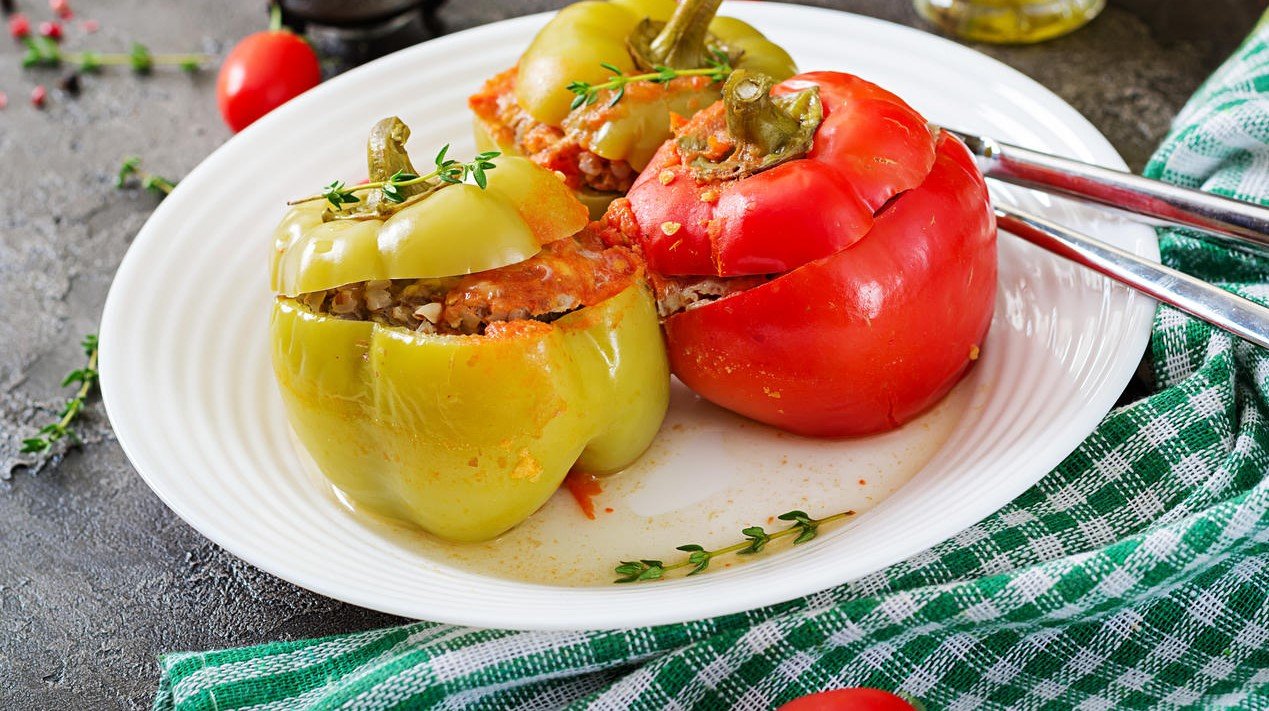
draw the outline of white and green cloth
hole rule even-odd
[[[1158,384],[1155,394],[1112,412],[1079,449],[1031,490],[988,519],[943,544],[863,580],[778,606],[688,624],[608,632],[532,633],[462,628],[425,622],[358,634],[221,651],[165,654],[156,709],[622,708],[765,709],[809,692],[838,687],[867,686],[906,692],[932,709],[1269,708],[1269,354],[1166,307],[1156,315],[1150,356]],[[1172,134],[1146,169],[1147,175],[1248,200],[1269,201],[1269,27],[1263,25],[1201,89],[1178,118]],[[1222,250],[1179,231],[1161,233],[1164,262],[1254,298],[1269,299],[1269,260]]]

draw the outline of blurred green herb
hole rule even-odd
[[[56,67],[66,64],[77,65],[82,72],[94,72],[105,66],[128,66],[137,74],[148,74],[155,66],[164,65],[175,66],[186,72],[195,72],[212,59],[210,55],[199,53],[175,54],[154,54],[143,44],[134,42],[128,53],[72,52],[63,52],[56,42],[41,36],[29,36],[22,39],[27,49],[22,58],[22,67]]]
[[[163,197],[171,193],[177,182],[148,172],[141,168],[141,159],[136,156],[131,156],[124,159],[116,175],[115,184],[117,188],[124,189],[134,186],[134,185]]]
[[[777,519],[792,523],[789,527],[769,534],[760,526],[747,527],[741,531],[746,540],[729,546],[711,551],[698,544],[681,545],[675,549],[688,554],[683,560],[668,564],[660,560],[646,559],[635,561],[622,561],[613,571],[620,576],[613,582],[620,583],[640,582],[660,579],[669,571],[690,567],[689,576],[706,571],[713,559],[719,556],[734,553],[741,555],[759,554],[770,541],[789,536],[795,536],[792,544],[797,545],[811,540],[817,536],[820,525],[853,516],[854,511],[847,511],[816,519],[810,518],[804,511],[796,510],[779,515]]]
[[[72,371],[66,375],[62,382],[63,387],[78,385],[75,394],[67,400],[60,414],[59,419],[40,428],[37,435],[23,440],[21,453],[41,453],[51,449],[55,442],[67,437],[75,442],[79,441],[71,426],[83,410],[87,398],[98,380],[98,339],[96,335],[87,335],[81,344],[87,359],[85,366]]]

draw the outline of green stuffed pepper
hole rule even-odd
[[[744,21],[715,15],[721,0],[635,0],[585,0],[564,8],[539,32],[516,66],[490,79],[468,102],[475,114],[477,145],[527,157],[542,166],[559,173],[598,219],[609,201],[627,190],[661,144],[671,136],[671,114],[687,117],[719,100],[721,83],[733,68],[760,72],[782,80],[797,72],[788,54]]]
[[[519,157],[477,157],[480,186],[458,181],[465,173],[452,167],[434,178],[418,177],[402,147],[408,132],[396,118],[379,123],[371,136],[369,185],[328,190],[327,202],[303,201],[291,209],[277,230],[271,270],[276,299],[271,320],[272,358],[287,413],[296,435],[330,481],[360,507],[409,522],[447,540],[472,541],[491,539],[522,521],[547,501],[572,467],[591,473],[613,472],[629,465],[646,449],[662,422],[668,401],[668,369],[653,300],[644,281],[640,259],[623,247],[607,247],[587,225],[586,210],[556,176]]]

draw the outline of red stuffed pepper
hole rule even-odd
[[[861,435],[898,427],[940,400],[976,360],[992,316],[996,287],[995,225],[984,181],[963,144],[940,132],[898,97],[855,76],[834,72],[803,73],[773,87],[769,78],[736,70],[726,84],[723,100],[677,128],[629,192],[605,217],[610,229],[638,242],[656,279],[674,374],[710,401],[746,416],[800,434],[831,437]]]

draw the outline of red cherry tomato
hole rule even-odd
[[[801,697],[781,706],[777,711],[915,711],[915,707],[907,701],[897,695],[881,690],[866,688],[850,688],[816,693]]]
[[[240,131],[270,111],[319,83],[321,75],[318,59],[312,49],[302,38],[287,30],[270,30],[249,35],[237,44],[226,58],[219,72],[217,86],[218,104],[224,121],[235,132]]]

